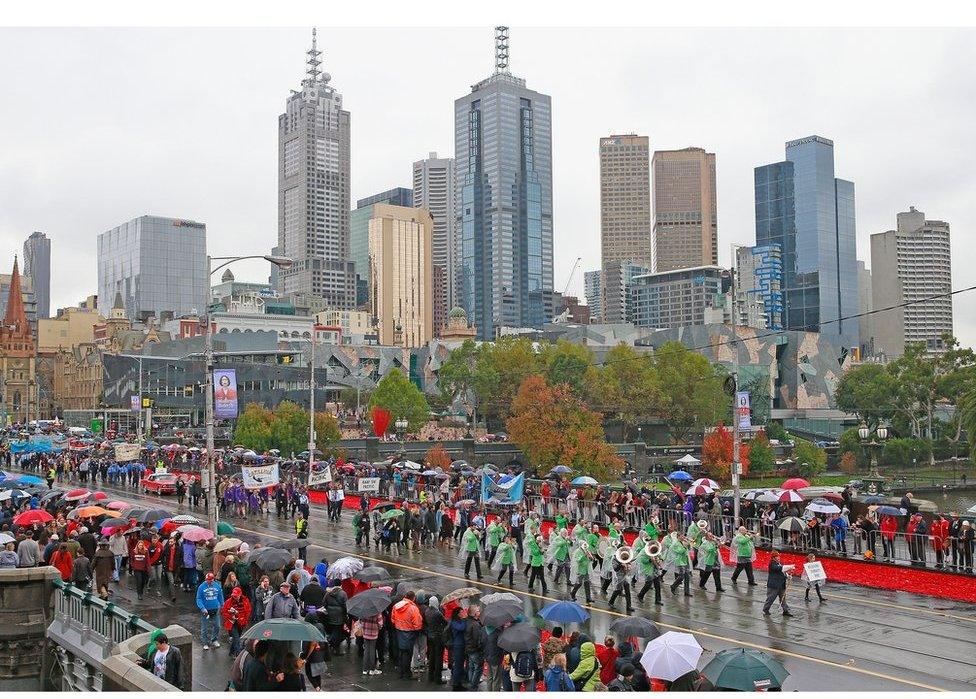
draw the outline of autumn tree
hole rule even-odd
[[[856,456],[851,452],[844,452],[841,457],[839,463],[839,468],[841,472],[850,475],[856,473],[858,465]]]
[[[575,395],[566,383],[550,386],[542,375],[532,375],[523,380],[512,404],[511,415],[506,422],[509,436],[522,450],[530,462],[546,470],[563,463],[581,474],[591,476],[604,483],[618,480],[625,463],[605,441],[601,414],[587,408],[582,399]]]
[[[440,468],[447,471],[453,461],[442,444],[438,443],[429,449],[425,456],[424,461],[428,468],[433,469]]]
[[[717,481],[728,480],[731,476],[731,465],[733,461],[734,443],[732,430],[720,424],[717,428],[704,437],[702,447],[702,462],[708,476]],[[740,449],[739,460],[742,465],[742,475],[748,475],[750,460],[750,444],[740,441]]]
[[[330,449],[331,443],[341,439],[341,430],[335,416],[330,412],[315,412],[315,441],[317,450],[324,452]]]

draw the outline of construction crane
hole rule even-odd
[[[566,284],[564,288],[563,296],[566,296],[575,274],[582,260],[582,257],[577,257]]]

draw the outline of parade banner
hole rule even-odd
[[[820,561],[813,561],[804,564],[804,570],[808,580],[812,582],[817,582],[826,581],[827,577],[822,564]]]
[[[132,395],[130,398],[130,410],[134,412],[139,412],[141,409],[141,403],[140,396],[136,395]]]
[[[309,474],[308,481],[308,486],[311,487],[322,484],[332,482],[333,478],[330,464],[316,463],[313,467]]]
[[[115,460],[118,462],[139,460],[141,448],[139,444],[120,443],[115,445]]]
[[[242,466],[241,471],[244,489],[261,489],[266,487],[278,485],[280,481],[279,473],[279,469],[277,464],[262,466]]]
[[[512,505],[521,503],[524,491],[524,473],[514,476],[507,474],[500,475],[497,481],[485,473],[482,477],[481,500],[484,503],[507,505]]]
[[[736,405],[736,417],[739,429],[743,429],[747,430],[751,429],[751,417],[750,394],[746,391],[740,391],[735,393]]]
[[[236,374],[236,369],[214,369],[213,374],[214,402],[214,416],[219,419],[235,419],[238,415],[238,408]]]
[[[358,478],[358,490],[361,492],[379,492],[380,482],[380,478],[373,477],[371,478]]]

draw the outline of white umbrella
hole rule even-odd
[[[8,543],[16,541],[15,537],[7,532],[0,532],[0,546],[4,546]]]
[[[700,485],[693,485],[686,491],[686,495],[702,496],[710,494],[714,492],[714,489],[705,485],[698,484]]]
[[[752,489],[745,492],[745,493],[742,497],[746,500],[757,500],[761,502],[763,500],[759,500],[760,496],[769,493],[770,491],[766,489]]]
[[[837,505],[828,501],[814,501],[809,504],[806,509],[808,511],[825,514],[832,514],[839,513],[841,510]]]
[[[393,464],[393,467],[402,469],[423,471],[423,467],[421,464],[408,460],[402,460],[404,461],[397,462]]]
[[[660,679],[666,681],[673,681],[697,668],[698,662],[703,652],[701,647],[691,634],[669,631],[656,638],[649,641],[640,659],[641,664],[647,673],[648,677]]]
[[[768,503],[775,503],[780,501],[780,491],[774,490],[769,490],[758,493],[753,499],[757,502]]]
[[[777,494],[777,501],[790,503],[801,502],[805,499],[801,495],[794,490],[787,490],[781,491]]]
[[[702,462],[690,454],[686,454],[686,455],[675,461],[674,463],[679,465],[684,466],[700,465]]]
[[[970,513],[976,514],[976,505],[974,505],[968,509],[967,512]]]
[[[335,561],[328,569],[327,575],[330,580],[342,580],[353,577],[357,573],[363,569],[364,565],[363,561],[354,557],[344,557]]]

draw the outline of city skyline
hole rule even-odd
[[[965,122],[967,91],[957,89],[959,56],[974,54],[962,31],[913,31],[940,41],[903,42],[904,30],[696,30],[511,29],[514,73],[552,98],[554,289],[562,292],[577,254],[585,258],[568,291],[582,297],[582,271],[599,267],[599,169],[592,143],[605,133],[647,133],[652,151],[698,146],[716,154],[718,164],[719,264],[729,266],[732,244],[755,244],[751,169],[781,159],[783,142],[816,132],[837,143],[836,173],[857,183],[858,257],[870,263],[869,236],[889,229],[894,214],[913,205],[952,223],[956,247],[970,239],[974,216],[965,205]],[[4,30],[0,54],[12,68],[0,81],[0,87],[27,112],[39,111],[41,94],[29,89],[55,71],[58,61],[43,56],[41,36],[50,36],[80,57],[67,90],[78,115],[71,144],[52,132],[44,114],[29,123],[0,120],[0,139],[9,157],[0,171],[0,189],[12,194],[0,217],[0,240],[11,257],[31,230],[43,230],[50,236],[57,266],[52,271],[51,309],[72,305],[95,289],[94,238],[119,222],[145,213],[207,221],[211,254],[268,252],[275,241],[274,159],[277,143],[268,119],[280,113],[282,93],[293,86],[309,43],[309,28],[232,30]],[[411,165],[431,151],[453,153],[452,102],[492,70],[492,26],[460,29],[319,29],[324,68],[331,73],[355,119],[352,131],[352,199],[408,182]],[[374,87],[401,89],[383,71],[383,62],[357,47],[370,32],[392,43],[385,57],[408,47],[411,67],[437,66],[439,72],[428,81],[422,109],[390,121]],[[714,40],[714,53],[664,75],[647,66],[685,36],[709,32]],[[676,86],[689,76],[704,82],[709,100],[723,106],[704,115],[693,98],[685,112],[654,104],[654,91]],[[898,111],[923,97],[944,104],[939,130],[928,129]],[[966,345],[976,343],[975,302],[963,295],[954,300],[956,333]],[[770,72],[790,72],[807,80],[803,98],[788,100],[770,87]],[[786,64],[755,69],[756,41],[741,41],[750,33],[767,50],[780,50]],[[588,105],[577,86],[599,75],[601,84],[597,113],[575,114]],[[203,89],[219,75],[240,105],[247,84],[246,109],[227,110],[227,100]],[[122,59],[118,68],[96,65],[88,47],[99,44]],[[583,58],[559,47],[585,34],[593,55]],[[148,56],[157,43],[182,47],[170,63]],[[125,105],[147,99],[166,116],[146,118]],[[263,279],[266,268],[241,264],[238,279]],[[955,289],[973,283],[956,254]],[[816,62],[805,49],[827,46],[829,60]],[[446,41],[455,59],[447,66],[435,59]],[[134,77],[153,76],[152,94]],[[235,55],[236,71],[226,72],[226,54]],[[635,86],[648,81],[648,96],[635,92]],[[742,129],[751,119],[763,128]],[[925,74],[922,83],[905,77]],[[419,37],[436,37],[435,47]],[[734,116],[737,128],[722,124]]]

